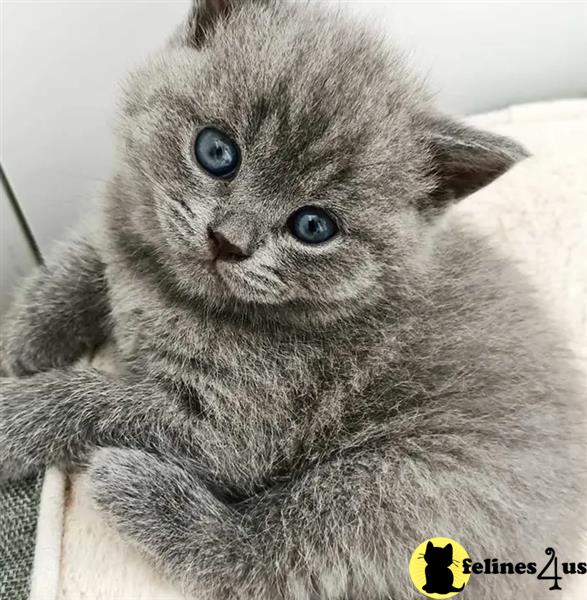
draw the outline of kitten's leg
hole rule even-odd
[[[406,559],[413,549],[394,534],[402,525],[393,526],[394,513],[381,511],[383,486],[373,469],[364,470],[362,464],[339,464],[314,470],[301,480],[248,501],[245,506],[228,506],[216,497],[189,468],[189,463],[181,466],[144,452],[113,448],[99,450],[91,461],[89,473],[93,498],[110,522],[163,572],[197,597],[213,600],[259,600],[331,598],[404,598],[410,587],[400,588],[404,595],[390,596],[392,588],[386,578],[394,576],[407,586]],[[351,574],[353,560],[361,567]],[[395,562],[389,559],[393,547]]]
[[[3,321],[0,355],[0,371],[21,376],[71,364],[88,351],[100,345],[110,335],[109,310],[104,265],[96,250],[89,241],[80,237],[64,247],[63,251],[39,268],[26,282],[11,310]]]
[[[138,546],[160,571],[200,598],[213,600],[268,599],[275,600],[280,597],[265,578],[261,578],[262,587],[258,589],[259,581],[257,571],[265,567],[257,545],[245,520],[237,511],[218,500],[186,465],[181,466],[142,451],[113,448],[106,448],[97,451],[91,461],[89,471],[91,491],[94,500],[105,516],[128,541]]]
[[[506,466],[476,464],[474,439],[465,445],[475,460],[466,462],[461,454],[443,453],[443,445],[454,448],[455,438],[449,435],[441,439],[415,438],[384,453],[361,452],[316,466],[298,479],[239,505],[229,507],[211,493],[190,470],[141,452],[118,450],[99,451],[92,462],[90,473],[93,494],[99,506],[128,539],[134,542],[159,568],[199,597],[216,600],[235,599],[259,600],[333,598],[405,599],[417,596],[409,577],[407,564],[412,552],[424,539],[446,534],[483,556],[521,556],[542,534],[554,536],[547,524],[523,522],[524,511],[536,508],[521,486],[511,481],[520,468],[515,449],[509,449],[512,459]],[[477,599],[512,598],[532,598],[534,581],[502,577],[488,585],[473,579],[467,587]],[[480,467],[493,482],[491,492],[479,486]]]
[[[191,421],[180,409],[176,400],[158,387],[156,383],[145,381],[136,382],[117,380],[92,369],[81,370],[71,368],[42,373],[23,379],[0,379],[0,472],[5,476],[18,477],[27,472],[40,469],[48,465],[68,466],[83,464],[91,450],[98,446],[113,445],[151,449],[171,454],[177,451],[184,455],[195,449],[195,443],[192,438]]]
[[[93,497],[106,516],[130,542],[138,544],[159,569],[189,590],[201,589],[202,598],[240,599],[239,589],[233,584],[238,580],[240,589],[249,588],[250,594],[242,597],[262,598],[253,593],[254,578],[247,573],[251,565],[262,564],[259,557],[254,558],[255,546],[237,512],[222,503],[195,477],[186,469],[141,451],[110,448],[98,451],[92,460],[89,472]]]
[[[90,478],[93,497],[108,519],[162,571],[196,596],[212,600],[261,600],[327,598],[388,598],[391,590],[386,579],[395,570],[403,581],[408,548],[392,534],[393,512],[382,513],[380,504],[384,486],[372,468],[366,470],[362,464],[339,463],[314,469],[302,479],[248,501],[245,506],[226,506],[189,469],[143,452],[120,449],[98,450],[91,462]],[[352,575],[358,580],[350,584],[350,565],[354,560],[361,567]],[[395,565],[388,560],[392,541],[397,544]]]

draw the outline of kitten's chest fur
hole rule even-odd
[[[356,351],[348,352],[346,344],[314,335],[299,335],[206,314],[160,303],[151,298],[148,302],[137,302],[137,297],[127,289],[114,304],[117,345],[127,361],[140,366],[156,378],[167,382],[170,388],[180,392],[180,402],[201,429],[208,454],[229,463],[232,458],[252,468],[242,476],[257,480],[268,479],[281,469],[287,469],[302,455],[312,454],[327,430],[330,437],[340,426],[344,412],[344,399],[350,388],[359,386],[358,379],[365,379],[366,370],[360,367]]]
[[[253,327],[206,316],[176,314],[170,317],[161,312],[148,318],[141,325],[131,326],[135,331],[132,336],[125,336],[126,355],[135,360],[140,358],[151,373],[199,393],[203,410],[213,410],[215,404],[228,403],[233,406],[237,404],[251,402],[262,405],[271,398],[274,405],[282,398],[311,393],[330,359],[321,344],[291,338],[275,332],[259,331]]]

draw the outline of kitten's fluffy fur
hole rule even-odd
[[[121,157],[105,198],[105,236],[80,236],[28,281],[3,330],[3,364],[14,377],[3,379],[0,401],[0,472],[13,477],[49,464],[88,466],[94,497],[104,514],[161,569],[203,599],[403,599],[420,597],[410,585],[406,561],[419,543],[431,536],[447,535],[461,542],[475,559],[537,560],[550,544],[566,559],[575,561],[585,456],[582,435],[584,389],[566,358],[561,340],[518,272],[485,241],[447,224],[440,215],[452,202],[491,182],[525,154],[514,142],[463,127],[433,112],[420,88],[383,43],[343,19],[307,6],[249,0],[209,0],[196,3],[186,26],[129,82],[120,127]],[[229,182],[209,178],[195,163],[192,152],[195,129],[211,124],[223,129],[239,143],[244,157],[237,177]],[[301,244],[285,230],[286,217],[302,205],[322,205],[338,217],[341,233],[320,247]],[[531,577],[474,577],[462,596],[479,600],[536,599],[545,586]],[[78,357],[109,339],[116,341],[122,371],[115,377],[70,366]],[[250,259],[210,267],[207,228],[211,224],[252,251]]]

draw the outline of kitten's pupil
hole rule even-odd
[[[229,165],[232,159],[230,151],[227,147],[220,142],[221,141],[216,140],[210,150],[209,154],[211,161],[221,168]]]

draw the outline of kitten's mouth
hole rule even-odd
[[[283,295],[286,289],[286,284],[281,278],[273,273],[268,273],[244,270],[238,267],[238,262],[220,261],[214,259],[201,262],[207,273],[227,292],[232,296],[241,301],[265,304],[273,304],[280,303],[283,299]]]
[[[206,272],[214,278],[214,280],[221,284],[223,288],[231,289],[227,282],[226,265],[221,261],[216,260],[218,259],[210,259],[208,260],[204,260],[202,264]]]
[[[225,265],[224,261],[220,261],[215,258],[203,261],[203,265],[208,272],[222,279],[221,272],[225,269]]]
[[[217,261],[213,260],[206,260],[201,263],[206,273],[214,278],[214,280],[222,284],[225,286],[224,278],[220,272],[220,270],[218,267]]]

